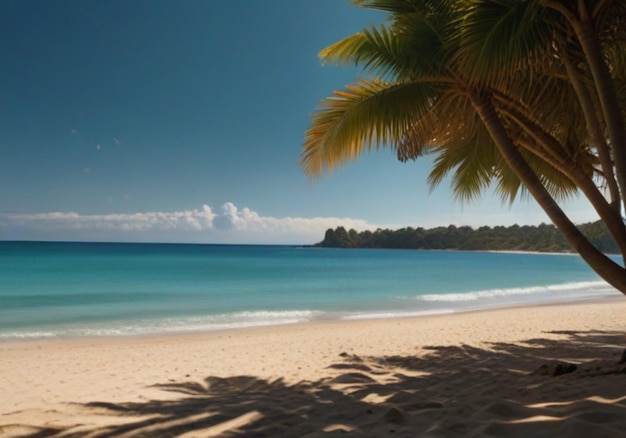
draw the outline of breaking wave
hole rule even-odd
[[[518,296],[534,296],[537,298],[543,298],[547,301],[552,301],[552,299],[579,299],[587,297],[592,298],[599,298],[603,295],[608,295],[615,292],[607,283],[600,281],[595,281],[593,282],[583,282],[552,285],[512,288],[495,289],[457,293],[429,294],[422,295],[415,297],[419,300],[429,302],[463,302],[474,301],[498,298],[512,298]]]
[[[111,321],[101,325],[92,324],[80,326],[73,325],[68,327],[56,326],[48,330],[44,329],[4,332],[0,332],[0,340],[17,339],[64,338],[104,336],[121,336],[144,335],[159,333],[177,333],[210,331],[300,323],[313,320],[323,312],[303,310],[294,310],[292,311],[248,311],[226,314],[191,317],[128,321],[119,322]]]

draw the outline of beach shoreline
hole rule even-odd
[[[19,436],[20,431],[36,431],[42,428],[65,431],[78,427],[102,430],[130,419],[88,407],[88,403],[142,403],[180,399],[181,393],[154,385],[206,385],[207,379],[236,379],[240,376],[247,376],[259,384],[280,381],[282,386],[274,398],[268,389],[266,403],[273,401],[277,406],[293,404],[279,393],[309,381],[323,386],[343,371],[348,379],[387,362],[392,358],[402,358],[405,362],[418,361],[429,369],[427,358],[440,349],[473,349],[490,359],[496,344],[512,349],[525,348],[540,340],[551,348],[529,358],[529,354],[497,356],[498,368],[493,370],[493,378],[507,369],[518,369],[527,375],[548,360],[563,357],[576,364],[593,359],[614,360],[626,346],[626,300],[618,299],[512,307],[417,317],[342,321],[324,321],[195,333],[173,333],[138,336],[0,341],[0,387],[3,393],[0,399],[0,436]],[[578,391],[590,390],[590,397],[606,391],[618,402],[605,404],[613,410],[625,407],[624,375],[619,375],[621,386],[604,379],[576,387]],[[611,338],[602,348],[580,349],[581,357],[572,357],[572,344],[596,336]],[[466,385],[480,387],[486,395],[493,384],[488,377],[468,374]],[[400,370],[388,367],[366,377],[378,380],[380,375],[390,378]],[[414,394],[427,391],[435,404],[448,397],[419,386]],[[366,434],[375,430],[355,418],[351,424]],[[496,402],[479,392],[471,404]],[[455,361],[451,359],[440,368],[445,375],[454,370]],[[468,369],[481,369],[480,360],[465,359]],[[353,358],[357,358],[364,364],[349,372]],[[502,420],[496,416],[491,420],[495,424]],[[309,421],[312,430],[320,426]],[[613,394],[618,386],[623,393]],[[408,417],[413,413],[400,409]],[[520,407],[519,416],[527,415]],[[460,412],[458,420],[466,418]]]
[[[499,311],[505,311],[509,309],[517,309],[558,306],[571,306],[608,303],[614,302],[618,304],[624,299],[623,295],[617,293],[594,296],[575,297],[563,300],[552,299],[544,301],[503,303],[462,308],[416,310],[407,312],[385,311],[342,316],[336,317],[325,315],[319,318],[305,319],[293,322],[263,323],[256,325],[246,325],[221,328],[181,328],[138,333],[102,334],[58,335],[0,337],[0,345],[13,343],[17,344],[26,343],[68,341],[66,342],[95,340],[114,341],[119,340],[140,341],[144,339],[195,336],[254,330],[299,326],[337,324],[386,320],[407,320]]]
[[[106,339],[145,338],[167,336],[181,336],[208,333],[215,333],[248,329],[252,330],[268,327],[323,323],[338,323],[354,321],[369,321],[385,319],[398,319],[425,318],[439,316],[530,307],[570,305],[619,301],[624,297],[613,289],[607,289],[599,293],[567,297],[563,296],[529,301],[524,300],[488,303],[485,299],[473,306],[455,307],[454,304],[448,307],[402,310],[385,309],[354,314],[343,312],[335,314],[322,311],[310,310],[285,311],[281,317],[292,321],[284,322],[277,320],[237,322],[222,324],[193,324],[186,326],[185,317],[170,320],[171,325],[161,322],[157,325],[150,325],[129,330],[125,327],[119,327],[115,321],[109,326],[80,326],[77,330],[58,329],[58,327],[43,327],[34,331],[28,328],[23,330],[0,332],[0,343],[50,341],[79,339]],[[449,294],[455,298],[463,293],[433,295],[440,301]],[[465,298],[466,303],[472,301]],[[262,310],[259,314],[267,313]],[[603,281],[596,284],[605,284]],[[149,323],[154,321],[144,320]],[[428,294],[421,297],[429,297]]]

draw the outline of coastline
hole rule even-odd
[[[420,318],[441,315],[451,315],[511,308],[616,301],[623,299],[622,295],[602,281],[583,282],[522,288],[496,289],[471,292],[424,294],[415,298],[421,300],[418,308],[404,307],[394,307],[353,311],[338,311],[302,309],[290,310],[255,310],[236,312],[229,314],[211,314],[201,317],[191,315],[166,318],[108,321],[90,325],[82,324],[59,326],[30,327],[0,330],[0,344],[8,342],[34,342],[46,340],[96,339],[103,338],[121,339],[135,337],[166,336],[183,336],[187,334],[221,332],[230,330],[257,329],[266,327],[311,324],[320,322],[367,321],[374,320]],[[410,297],[402,297],[410,302]]]
[[[331,388],[332,379],[343,378],[347,383],[361,387],[374,381],[380,386],[368,393],[382,395],[380,384],[392,389],[394,375],[438,373],[449,375],[461,365],[466,374],[463,385],[480,389],[466,401],[472,405],[489,405],[498,402],[493,397],[501,374],[509,370],[518,370],[507,378],[530,373],[546,361],[557,358],[580,364],[592,359],[615,360],[626,346],[626,300],[611,299],[571,303],[530,305],[447,314],[386,319],[323,321],[197,333],[174,333],[123,337],[0,341],[0,389],[0,436],[13,436],[40,431],[104,430],[131,421],[130,417],[84,405],[92,402],[145,404],[182,400],[183,393],[154,385],[206,388],[208,378],[233,381],[245,375],[257,385],[266,385],[266,403],[295,408],[285,394],[294,388]],[[551,390],[540,395],[557,403],[599,396],[616,402],[593,407],[602,411],[620,409],[621,420],[612,417],[611,426],[626,427],[624,379],[625,374],[578,381],[570,389],[555,393]],[[405,405],[395,403],[359,401],[383,410],[397,408],[407,418],[395,426],[400,433],[407,426],[407,437],[416,416]],[[353,412],[343,426],[354,427],[367,435],[378,427],[391,427],[384,421],[377,425],[359,424],[360,416]],[[421,388],[417,380],[414,394],[427,392],[432,403],[446,404],[445,388],[432,392],[431,383]],[[428,364],[442,361],[445,357],[432,358],[433,352],[470,352],[474,358],[450,355],[434,372]],[[531,418],[525,408],[534,398],[511,408],[509,414],[518,419]],[[486,422],[511,431],[508,420],[496,414],[487,415]],[[323,429],[322,425],[296,416],[292,420],[311,431]],[[527,382],[522,379],[520,386],[510,389],[505,398],[514,400]],[[475,414],[447,413],[459,421],[470,421]],[[441,421],[438,409],[428,421],[428,415],[418,417],[427,422]],[[477,371],[485,368],[485,361],[494,363],[489,376]],[[497,355],[497,344],[511,350],[513,354]],[[606,338],[603,345],[584,341],[598,336]],[[573,415],[565,405],[559,408],[563,419]],[[564,385],[553,378],[545,378],[538,383]],[[274,395],[271,382],[281,382]],[[541,344],[551,348],[535,352]],[[256,420],[244,427],[254,427],[260,420]],[[406,366],[415,362],[421,366]],[[261,412],[268,419],[272,415]]]

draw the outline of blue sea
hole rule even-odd
[[[287,246],[261,246],[105,243],[0,242],[0,340],[136,335],[157,333],[202,331],[325,320],[341,320],[428,315],[518,305],[608,298],[622,296],[594,274],[577,255],[403,250],[329,249]]]

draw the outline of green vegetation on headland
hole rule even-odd
[[[314,246],[319,247],[348,248],[421,249],[430,250],[480,250],[503,251],[564,252],[572,252],[571,247],[554,225],[542,224],[538,226],[523,226],[515,225],[507,227],[501,226],[491,227],[485,226],[475,229],[468,226],[457,227],[453,225],[429,229],[408,227],[396,230],[383,229],[359,232],[353,229],[347,230],[341,226],[334,229],[328,229],[323,240]],[[618,249],[602,223],[596,222],[579,225],[580,230],[604,253],[618,253]]]

